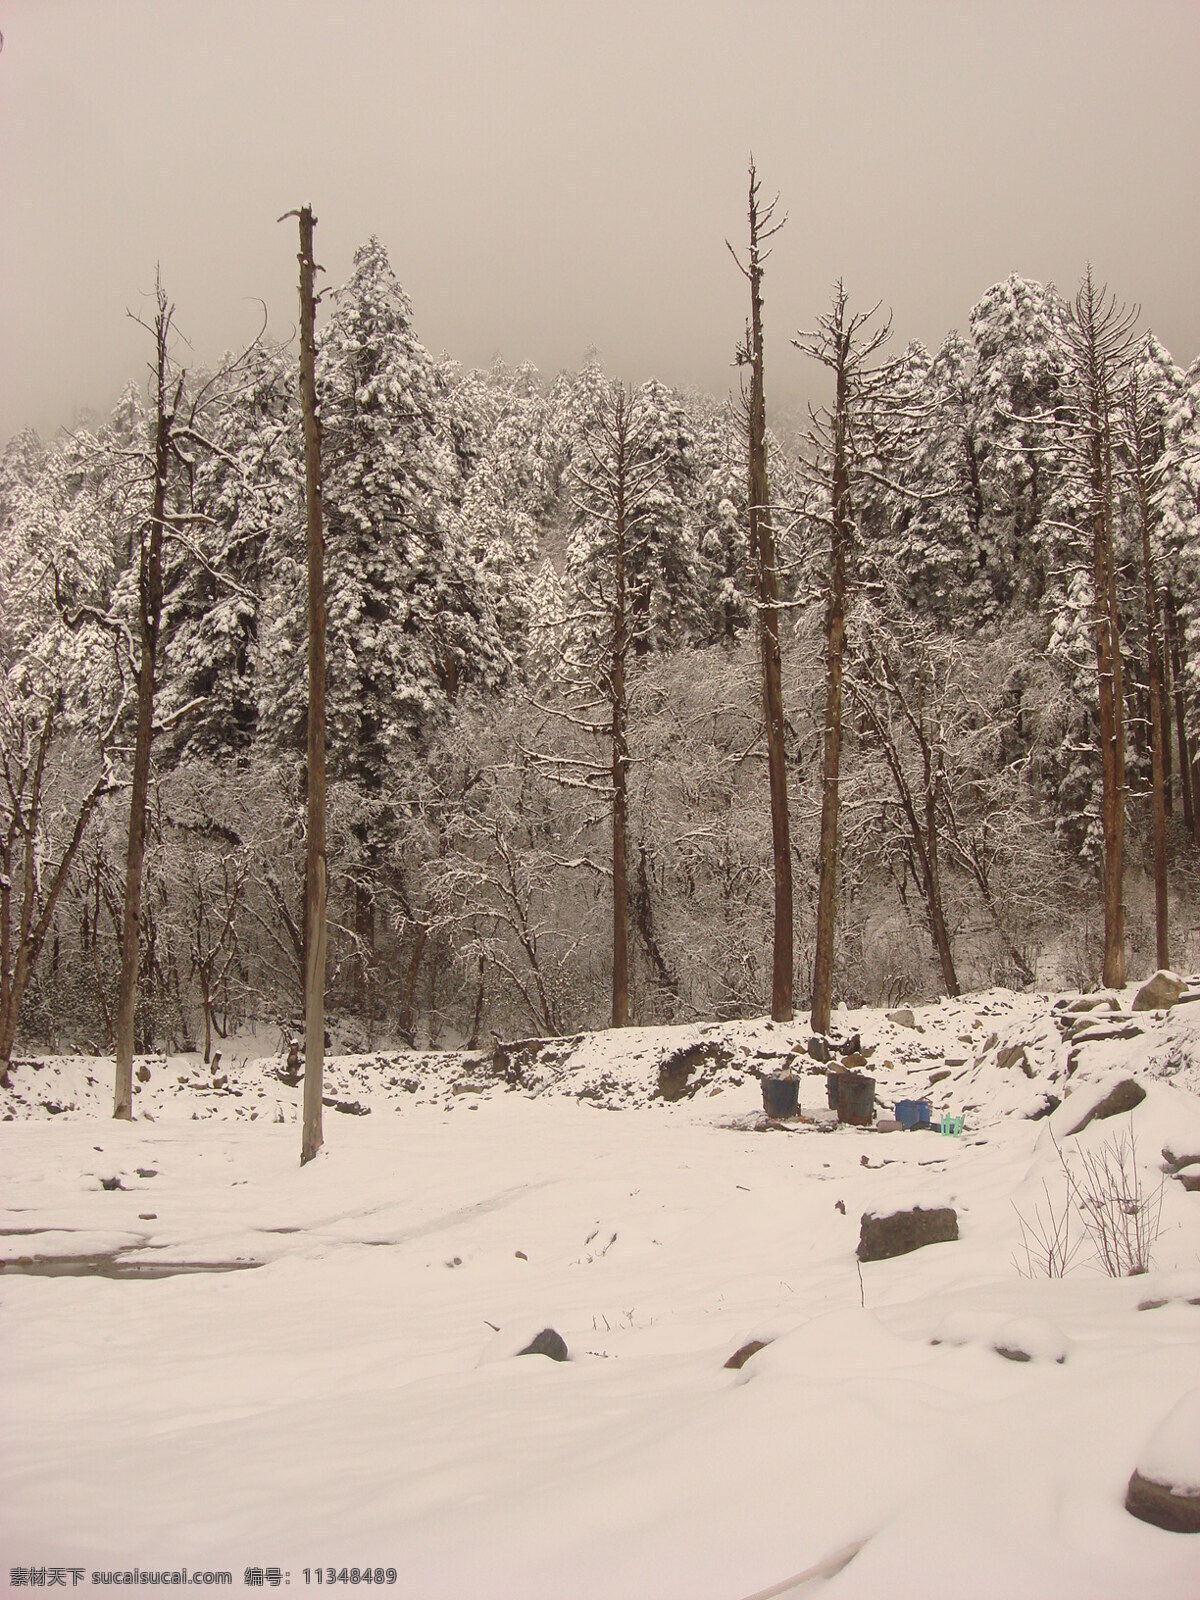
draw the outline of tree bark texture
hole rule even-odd
[[[132,1069],[142,904],[142,888],[158,645],[163,595],[162,550],[174,418],[182,390],[181,381],[172,399],[168,397],[168,341],[173,309],[167,303],[160,284],[155,329],[156,353],[156,417],[152,506],[149,524],[141,540],[138,586],[139,630],[135,747],[131,789],[122,925],[120,982],[116,1015],[114,1118],[128,1120],[132,1118]]]
[[[1082,327],[1085,368],[1081,376],[1086,421],[1094,599],[1094,636],[1097,666],[1102,778],[1101,817],[1103,841],[1102,887],[1105,930],[1103,980],[1108,987],[1122,987],[1125,981],[1123,882],[1125,783],[1124,695],[1114,545],[1110,374],[1101,346],[1102,330],[1097,328],[1097,314],[1090,281],[1077,303]]]
[[[842,320],[839,310],[833,439],[830,580],[827,615],[827,682],[822,767],[822,801],[819,846],[819,881],[811,1022],[815,1032],[826,1034],[830,1025],[836,925],[839,828],[839,782],[842,729],[842,693],[846,587],[846,557],[849,545],[851,513],[846,431],[847,383],[846,365],[847,341],[840,331]]]
[[[1163,657],[1159,634],[1160,608],[1151,547],[1152,508],[1148,476],[1149,465],[1144,454],[1144,434],[1139,425],[1135,393],[1133,423],[1134,465],[1142,540],[1143,573],[1148,643],[1148,678],[1152,768],[1153,847],[1156,920],[1156,964],[1159,969],[1169,968],[1169,912],[1166,831],[1166,785],[1164,749],[1163,682]]]
[[[793,903],[784,716],[782,699],[777,566],[770,509],[766,439],[762,277],[763,271],[758,208],[758,183],[751,165],[749,193],[750,242],[748,275],[751,294],[750,350],[751,382],[749,417],[749,501],[750,550],[755,569],[763,679],[763,695],[771,813],[774,884],[774,916],[771,1015],[774,1021],[791,1020],[793,1009]]]
[[[305,1074],[303,1098],[301,1166],[314,1158],[323,1143],[322,1120],[327,874],[325,827],[325,663],[326,611],[324,594],[320,446],[315,383],[315,316],[313,234],[315,220],[309,206],[300,211],[300,383],[305,451],[309,698],[308,702],[305,905]]]
[[[612,1027],[625,1027],[629,1021],[628,900],[628,808],[627,775],[628,769],[626,667],[628,632],[626,576],[626,479],[628,464],[628,414],[624,393],[617,400],[616,432],[617,436],[614,533],[614,556],[610,696],[612,722],[611,747],[611,769],[613,793],[612,832],[613,931]]]
[[[1174,693],[1173,697],[1178,749],[1181,802],[1186,830],[1200,841],[1200,836],[1196,832],[1197,813],[1192,781],[1192,767],[1190,745],[1186,724],[1186,709],[1182,676],[1182,655],[1173,595],[1168,586],[1165,597],[1165,620],[1169,646]]]

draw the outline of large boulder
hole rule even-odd
[[[541,1330],[524,1348],[517,1352],[518,1356],[533,1355],[541,1355],[557,1362],[566,1362],[569,1358],[568,1348],[564,1339],[555,1329],[548,1327]]]
[[[913,1208],[881,1216],[869,1212],[862,1214],[857,1255],[861,1263],[900,1256],[934,1243],[956,1241],[959,1236],[956,1210],[952,1207]]]
[[[1185,988],[1184,980],[1178,975],[1165,969],[1160,969],[1137,991],[1132,1008],[1135,1012],[1170,1008],[1178,1001]]]
[[[1146,1098],[1146,1089],[1133,1078],[1126,1078],[1119,1081],[1101,1097],[1092,1103],[1089,1109],[1066,1130],[1067,1137],[1077,1134],[1096,1120],[1101,1120],[1130,1112]]]
[[[1161,1423],[1145,1446],[1129,1481],[1125,1504],[1130,1513],[1142,1520],[1169,1531],[1181,1533],[1200,1533],[1200,1388],[1185,1394]]]

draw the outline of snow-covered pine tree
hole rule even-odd
[[[260,602],[265,579],[264,556],[271,531],[295,528],[302,470],[293,354],[275,342],[254,345],[240,365],[226,403],[213,411],[207,427],[212,449],[197,450],[189,495],[199,518],[167,539],[164,554],[163,644],[165,669],[160,713],[168,731],[164,744],[169,759],[192,755],[244,757],[257,734],[258,698],[255,677]]]

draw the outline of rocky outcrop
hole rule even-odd
[[[1160,968],[1137,992],[1132,1008],[1135,1012],[1170,1008],[1178,1001],[1185,988],[1185,982],[1178,974]]]
[[[1095,1120],[1101,1120],[1130,1112],[1146,1098],[1146,1091],[1143,1086],[1130,1077],[1120,1081],[1067,1130],[1067,1136],[1078,1134]]]
[[[564,1339],[555,1329],[548,1327],[543,1329],[521,1350],[516,1353],[520,1356],[531,1355],[541,1355],[557,1362],[566,1362],[569,1358],[568,1348]]]
[[[955,1241],[959,1238],[957,1214],[953,1207],[922,1208],[916,1207],[882,1216],[865,1212],[861,1218],[857,1255],[860,1263],[896,1257],[935,1243]]]

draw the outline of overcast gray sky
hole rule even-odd
[[[794,404],[812,381],[786,340],[821,311],[839,274],[856,301],[891,305],[898,337],[936,344],[990,284],[1014,271],[1073,290],[1088,258],[1186,366],[1200,351],[1200,7],[1195,0],[987,0],[697,1],[558,0],[0,0],[0,440],[27,423],[50,433],[85,406],[107,408],[128,376],[144,377],[147,340],[124,316],[152,286],[156,260],[199,363],[250,337],[264,299],[273,331],[286,336],[295,320],[295,226],[277,215],[308,200],[318,213],[317,252],[334,284],[346,278],[355,244],[377,232],[412,298],[420,337],[469,365],[528,358],[550,373],[596,346],[610,371],[727,391],[747,294],[723,243],[744,236],[747,152],[791,216],[767,273],[768,405]]]

